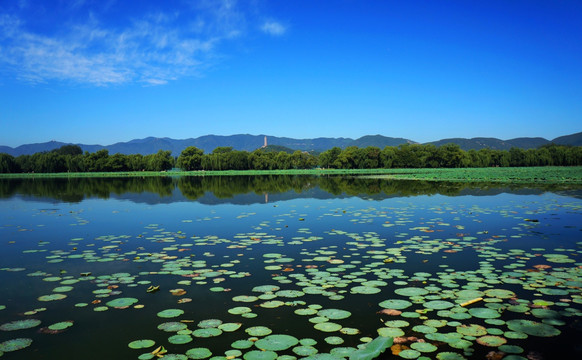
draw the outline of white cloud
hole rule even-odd
[[[278,22],[272,21],[267,21],[261,26],[261,30],[266,33],[270,35],[276,36],[280,36],[284,34],[287,30],[285,26]]]
[[[124,26],[106,27],[96,15],[84,23],[63,23],[54,34],[33,32],[26,24],[26,19],[15,15],[0,15],[0,72],[8,72],[17,78],[32,83],[41,83],[55,80],[60,81],[103,86],[136,82],[151,85],[161,85],[181,77],[197,75],[216,57],[217,47],[220,43],[241,33],[242,29],[238,26],[241,17],[232,1],[223,1],[214,8],[201,12],[191,26],[175,21],[178,13],[157,13],[127,22]]]

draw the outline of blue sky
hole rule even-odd
[[[303,138],[328,137],[357,137],[376,134],[425,142],[454,137],[496,137],[504,140],[519,137],[543,137],[549,139],[582,131],[582,2],[529,0],[495,1],[360,1],[164,0],[1,0],[0,11],[0,145],[17,146],[22,144],[54,140],[66,142],[104,145],[150,136],[184,139],[210,134],[227,135],[244,133]]]

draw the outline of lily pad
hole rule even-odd
[[[320,331],[325,332],[332,332],[339,331],[342,327],[342,325],[336,323],[330,322],[322,322],[314,325],[314,328]]]
[[[172,344],[185,344],[190,342],[194,339],[189,335],[183,334],[175,334],[177,335],[173,335],[168,338],[168,342]]]
[[[209,358],[212,354],[212,353],[209,349],[205,348],[193,348],[186,351],[186,357],[187,355],[189,359],[199,360]]]
[[[299,340],[293,336],[289,335],[281,334],[272,334],[274,335],[269,335],[255,342],[255,346],[260,349],[263,350],[280,351],[288,349],[298,344]]]
[[[111,307],[118,308],[125,308],[130,306],[138,302],[139,300],[135,298],[131,298],[127,297],[125,298],[118,298],[110,301],[106,303],[106,305]]]
[[[320,316],[333,320],[345,319],[351,316],[351,312],[345,310],[337,309],[323,309],[325,310],[320,310],[316,315]]]
[[[245,329],[245,332],[251,336],[264,336],[268,335],[272,333],[272,330],[267,327],[263,326],[256,326]]]
[[[32,328],[38,326],[41,322],[40,320],[34,319],[27,319],[23,320],[19,320],[6,323],[0,326],[0,330],[5,331],[12,331]]]
[[[163,318],[174,318],[184,314],[184,311],[180,309],[167,309],[157,313],[157,316]]]
[[[273,360],[277,358],[277,353],[273,351],[267,351],[253,350],[244,354],[243,357],[244,360]]]
[[[59,331],[64,330],[72,326],[73,326],[74,323],[71,321],[65,321],[63,322],[59,322],[48,326],[48,329],[53,330]]]
[[[133,349],[139,349],[148,348],[154,346],[155,342],[155,341],[148,339],[143,339],[139,340],[136,340],[129,343],[128,346],[129,347]]]
[[[385,300],[380,303],[379,304],[380,307],[387,309],[401,310],[409,307],[413,304],[410,302],[405,300],[393,299],[388,299],[390,300]]]
[[[488,308],[479,307],[477,308],[472,308],[468,310],[469,314],[475,317],[485,319],[499,318],[501,315],[499,311]]]
[[[506,343],[508,341],[504,338],[499,336],[487,335],[483,336],[476,339],[477,343],[478,343],[485,346],[496,347],[500,346]]]
[[[25,348],[31,345],[33,341],[32,339],[24,338],[16,338],[18,339],[13,339],[0,343],[0,352],[10,352],[20,350]]]
[[[177,332],[181,330],[187,329],[187,325],[183,323],[179,322],[166,322],[161,324],[160,323],[157,328],[166,332]]]
[[[550,325],[529,320],[521,319],[515,319],[507,321],[507,325],[510,330],[517,332],[521,332],[529,335],[541,337],[551,337],[559,335],[562,332]]]

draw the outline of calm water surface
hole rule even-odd
[[[398,344],[385,351],[381,358],[492,359],[494,355],[511,359],[577,358],[582,354],[579,341],[582,335],[582,201],[578,190],[522,188],[507,189],[485,184],[464,185],[396,182],[347,178],[282,177],[239,177],[235,178],[201,178],[103,179],[0,181],[0,351],[4,359],[148,359],[159,345],[166,349],[165,359],[207,358],[284,359],[308,357],[342,359],[380,334],[395,337]],[[282,333],[292,342],[267,350],[275,341],[255,341]],[[128,344],[141,339],[153,340],[147,348],[131,349]],[[207,354],[195,355],[192,348],[208,348]],[[18,338],[28,347],[14,351]],[[159,286],[159,291],[147,292],[149,286]],[[479,298],[472,306],[459,304]],[[163,330],[174,322],[174,329]]]

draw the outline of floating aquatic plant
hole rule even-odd
[[[19,320],[6,323],[0,326],[0,330],[5,331],[12,331],[32,328],[37,326],[40,325],[41,321],[37,319],[27,319],[23,320]]]
[[[136,349],[140,349],[149,348],[155,345],[155,341],[148,339],[142,339],[140,340],[135,340],[129,343],[128,346],[129,348]]]
[[[0,352],[10,352],[20,350],[25,348],[31,345],[33,341],[32,339],[26,338],[16,338],[18,339],[13,339],[5,341],[1,343],[0,344]]]

